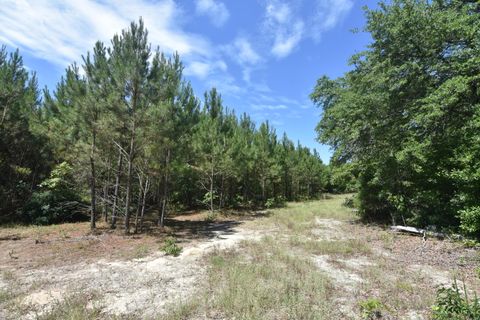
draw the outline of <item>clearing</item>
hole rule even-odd
[[[213,222],[209,222],[205,213],[182,215],[167,221],[168,228],[159,230],[149,226],[145,234],[126,236],[103,227],[95,235],[89,234],[87,223],[68,224],[44,227],[20,227],[0,229],[0,319],[309,319],[362,319],[362,312],[374,311],[384,319],[428,319],[438,286],[450,286],[454,278],[466,283],[468,289],[479,293],[480,287],[476,272],[479,256],[476,250],[463,247],[459,242],[443,241],[393,233],[383,228],[359,223],[350,209],[342,206],[345,196],[333,196],[323,200],[290,204],[285,208],[247,214],[222,216]],[[161,249],[166,235],[174,236],[183,250],[178,257],[166,255]],[[366,305],[375,306],[370,311],[361,308]]]

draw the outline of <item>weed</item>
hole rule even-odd
[[[214,222],[218,219],[218,215],[219,216],[217,212],[213,211],[214,212],[210,211],[206,214],[208,215],[205,217],[204,221],[209,222]]]
[[[92,304],[93,296],[85,294],[73,294],[62,301],[56,304],[54,308],[48,312],[38,317],[39,320],[48,320],[63,319],[74,320],[101,319],[101,309]]]
[[[2,272],[2,278],[7,281],[11,281],[15,279],[15,277],[14,273],[10,270],[6,270]]]
[[[479,242],[477,240],[471,239],[467,239],[463,240],[463,245],[467,248],[475,248],[479,246],[480,246]]]
[[[150,248],[146,245],[144,244],[140,244],[142,245],[137,246],[134,253],[134,257],[137,259],[139,259],[147,256],[150,252]]]
[[[469,299],[465,285],[464,284],[463,292],[458,288],[458,284],[455,279],[452,288],[440,288],[437,292],[436,304],[433,307],[433,319],[438,320],[443,320],[480,319],[480,301],[476,295],[476,293],[472,299]]]
[[[378,319],[382,318],[382,312],[385,308],[382,302],[376,298],[369,298],[359,303],[360,307],[361,315],[362,319],[370,320],[374,319]]]
[[[178,256],[179,256],[182,250],[182,247],[178,246],[176,243],[176,239],[173,237],[169,237],[165,239],[164,245],[162,248],[162,249],[167,255]]]

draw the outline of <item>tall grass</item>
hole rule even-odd
[[[267,218],[258,221],[259,227],[264,228],[270,224],[280,231],[258,241],[244,241],[237,249],[226,251],[219,251],[212,254],[207,261],[209,268],[205,286],[192,301],[172,308],[169,317],[161,319],[195,319],[199,317],[213,319],[331,319],[335,307],[332,300],[333,290],[328,278],[315,264],[311,256],[317,254],[332,254],[347,255],[358,252],[368,253],[370,248],[355,240],[337,241],[316,240],[307,237],[312,229],[318,228],[317,219],[355,220],[352,210],[341,205],[346,196],[334,196],[329,199],[299,203],[289,203],[286,208],[277,209]]]
[[[245,319],[329,319],[331,301],[329,299],[331,287],[329,281],[316,267],[310,259],[293,255],[279,246],[277,240],[272,237],[266,237],[259,241],[243,242],[238,250],[217,252],[209,258],[209,267],[206,290],[201,293],[202,298],[194,303],[196,313],[204,315],[208,319],[212,318]],[[170,319],[181,319],[191,317],[192,309],[181,306],[174,311]]]

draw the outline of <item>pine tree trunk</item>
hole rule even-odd
[[[223,175],[222,174],[221,183],[219,205],[219,209],[223,208],[224,202],[224,193],[225,195],[224,188],[224,184],[225,184],[224,180],[225,180]]]
[[[212,159],[211,171],[210,180],[210,210],[213,214],[214,211],[213,198],[214,177],[214,163]]]
[[[114,229],[116,228],[116,223],[117,215],[116,217],[118,202],[118,197],[120,182],[120,177],[122,169],[123,161],[123,157],[122,152],[123,151],[119,150],[119,156],[116,175],[115,182],[114,195],[112,211],[112,215],[111,228]]]
[[[143,193],[142,189],[143,187],[143,183],[141,178],[139,176],[139,182],[138,199],[137,208],[135,216],[135,223],[134,232],[135,234],[138,233],[138,226],[140,213],[142,209],[141,207],[142,205]]]
[[[168,194],[169,173],[170,150],[171,149],[168,149],[166,154],[165,161],[165,167],[164,184],[162,207],[161,215],[160,220],[160,226],[163,227],[164,225],[164,218],[165,220],[167,202]]]
[[[95,163],[94,156],[96,140],[96,135],[95,131],[93,131],[90,156],[91,175],[90,179],[91,197],[91,212],[90,229],[93,230],[96,228],[96,191],[95,170]]]
[[[140,232],[144,231],[143,230],[143,225],[144,217],[146,202],[146,197],[148,192],[149,186],[149,177],[147,176],[143,193],[142,206],[141,214],[140,219]]]
[[[264,204],[266,202],[265,187],[265,178],[262,178],[261,186],[262,190],[262,200]]]
[[[136,114],[135,116],[138,94],[138,85],[139,84],[135,83],[133,88],[132,109],[132,127],[130,141],[130,145],[128,157],[127,182],[126,194],[125,215],[125,232],[127,235],[130,231],[130,207],[132,183],[133,164],[135,149],[136,122]]]
[[[107,202],[108,196],[108,189],[109,185],[108,184],[108,179],[104,186],[103,191],[103,199],[104,197],[103,204],[103,214],[105,223],[109,222],[108,221],[108,206]]]
[[[132,136],[130,146],[130,151],[128,159],[127,180],[126,194],[125,209],[125,232],[127,235],[130,231],[130,211],[131,191],[132,183],[133,161],[133,156],[134,138],[132,134]]]

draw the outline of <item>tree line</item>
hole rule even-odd
[[[360,214],[367,219],[422,226],[459,227],[465,233],[480,236],[480,5],[478,1],[460,0],[395,0],[379,3],[378,9],[366,9],[366,32],[370,33],[372,41],[366,50],[351,57],[352,70],[337,79],[321,77],[310,97],[325,111],[317,128],[319,140],[332,146],[334,150],[333,163],[345,168],[358,179],[358,203]]]
[[[0,222],[53,223],[81,218],[88,210],[92,229],[101,216],[113,229],[122,222],[126,232],[141,229],[146,212],[155,212],[157,224],[163,225],[168,211],[204,207],[212,211],[230,207],[275,206],[287,201],[314,198],[329,186],[329,172],[317,152],[292,142],[285,134],[280,138],[267,120],[258,126],[247,114],[236,115],[234,111],[224,106],[221,95],[214,87],[206,93],[202,101],[195,95],[191,85],[183,76],[183,65],[178,55],[166,56],[158,49],[152,49],[148,41],[148,33],[141,19],[114,37],[108,47],[100,41],[83,58],[83,64],[69,66],[54,90],[39,91],[35,74],[28,73],[18,52],[9,54],[4,46],[0,51],[0,202]]]

